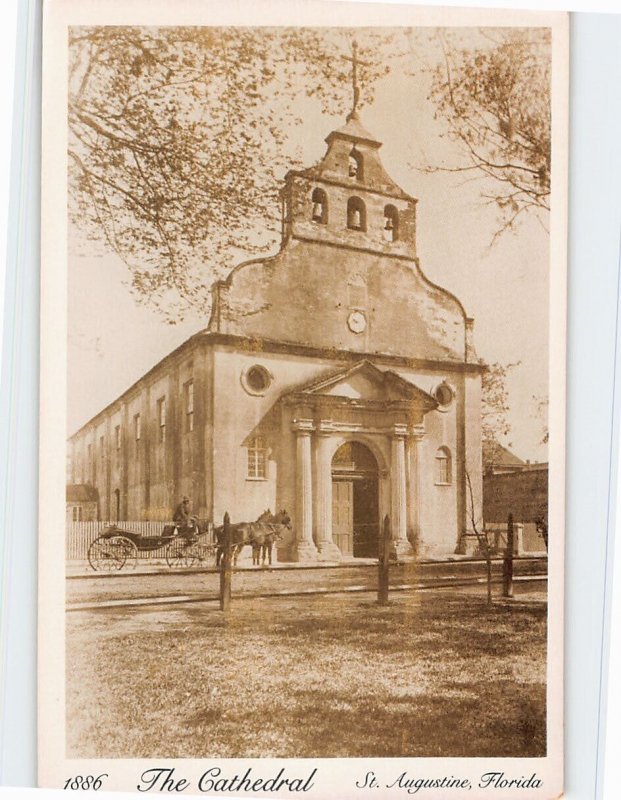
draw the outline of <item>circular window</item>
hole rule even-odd
[[[445,382],[443,382],[435,389],[434,394],[435,398],[440,406],[444,408],[448,407],[452,402],[454,395],[453,389]]]
[[[242,383],[247,392],[256,395],[262,395],[269,387],[273,379],[269,372],[265,367],[258,365],[254,365],[242,373]]]

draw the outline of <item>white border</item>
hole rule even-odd
[[[67,132],[65,115],[67,26],[82,24],[145,24],[354,25],[508,25],[550,26],[553,31],[552,113],[553,123],[550,349],[550,527],[556,534],[549,561],[548,740],[548,756],[538,759],[416,759],[417,774],[432,777],[454,774],[471,777],[475,788],[484,771],[497,770],[518,777],[536,771],[543,783],[543,789],[528,793],[534,798],[551,798],[559,795],[562,785],[563,556],[562,539],[564,508],[564,374],[565,352],[568,24],[566,15],[523,12],[439,9],[381,5],[358,5],[353,16],[351,4],[273,0],[259,3],[242,0],[206,4],[198,0],[189,0],[173,5],[163,0],[122,4],[103,0],[55,0],[46,6],[44,18],[43,67],[43,156],[42,285],[40,507],[45,510],[45,525],[41,527],[39,554],[45,569],[40,571],[39,686],[39,784],[60,787],[69,775],[95,769],[94,762],[67,760],[64,753],[65,734],[64,627],[64,553],[58,545],[64,529],[66,387],[60,376],[66,375],[66,298],[67,220],[66,216]],[[310,761],[318,770],[315,786],[305,795],[310,798],[338,797],[343,800],[375,793],[355,788],[362,767],[353,759],[289,759],[286,766],[294,774],[308,774]],[[195,784],[207,765],[221,764],[227,773],[251,764],[258,775],[274,775],[283,761],[268,759],[258,760],[165,760]],[[144,760],[98,760],[95,770],[109,774],[105,788],[124,789],[135,785],[142,771],[155,762]],[[364,772],[375,769],[382,783],[412,764],[412,759],[364,759]],[[502,792],[507,798],[524,796],[520,789]],[[418,798],[437,796],[437,791],[420,790]],[[475,789],[467,794],[472,798],[489,795]],[[446,798],[464,794],[445,790]]]
[[[618,263],[618,215],[612,219],[603,217],[612,200],[618,206],[621,173],[618,162],[609,163],[601,170],[600,151],[585,130],[572,128],[572,198],[582,197],[584,188],[593,190],[581,210],[589,212],[580,218],[575,212],[572,217],[571,278],[576,280],[593,274],[594,255],[602,264],[601,252],[584,253],[594,244],[607,251],[606,264]],[[32,734],[34,721],[20,700],[28,697],[28,662],[32,657],[27,620],[20,620],[20,632],[27,646],[11,647],[8,656],[9,673],[5,673],[7,693],[3,727],[19,715],[26,718],[29,737],[18,745],[7,737],[1,753],[3,765],[0,781],[14,785],[32,783]],[[603,86],[610,80],[613,86],[619,86],[619,78],[611,78],[610,67],[604,60],[612,38],[616,50],[620,38],[618,17],[600,18],[594,14],[582,14],[575,21],[571,37],[577,48],[572,58],[574,79],[589,74],[589,89]],[[591,417],[610,403],[609,386],[600,384],[599,377],[610,373],[611,363],[601,354],[586,366],[582,361],[576,363],[570,350],[577,379],[569,388],[570,409],[574,405],[580,377],[591,400],[590,414],[582,418],[577,413],[570,417],[570,428],[576,421],[582,430],[583,455],[588,455],[589,447],[597,446],[607,464],[611,438],[604,432],[591,426]],[[22,2],[19,42],[15,115],[18,143],[25,137],[36,138],[36,115],[37,75],[25,65],[28,40],[33,36],[24,23],[29,11],[27,2]],[[588,722],[587,730],[570,728],[569,740],[575,739],[568,768],[567,797],[593,797],[592,725],[590,704],[584,715]],[[597,315],[607,323],[597,336],[589,325],[580,329],[581,338],[594,354],[600,343],[613,338],[614,330],[611,314],[615,299],[616,276],[608,269],[598,277],[600,292]],[[4,374],[0,403],[0,420],[3,435],[8,424],[21,441],[34,440],[36,415],[28,408],[22,408],[21,420],[17,423],[2,400],[11,384],[23,382],[23,374],[5,368],[10,354],[5,333]],[[578,115],[588,106],[589,127],[618,142],[621,118],[618,94],[604,100],[586,97]],[[594,676],[589,664],[584,663],[580,637],[569,637],[567,673],[582,687],[581,706],[591,698]],[[591,579],[588,586],[582,579],[574,583],[571,571],[568,576],[568,591],[576,600],[576,607],[596,608],[603,597],[591,570],[584,570]],[[572,460],[577,449],[569,447],[569,468],[576,473],[575,502],[596,511],[599,505],[586,489],[581,479],[591,477],[591,465],[582,461],[573,469]],[[28,211],[33,204],[23,189],[24,180],[18,157],[14,155],[11,199],[13,220],[17,209]],[[34,505],[34,485],[13,474],[0,476],[0,484],[27,506]],[[609,742],[611,780],[604,796],[616,798],[619,782],[619,726],[617,721],[616,742]],[[35,601],[27,583],[13,581],[5,590],[13,600],[13,607],[24,609]],[[569,335],[584,316],[581,312],[582,300],[587,307],[590,298],[573,295]],[[570,8],[618,11],[618,2],[583,2],[567,3]],[[38,349],[32,345],[21,348],[22,364],[35,365]],[[14,329],[14,303],[8,296],[4,330],[10,334]],[[19,532],[22,560],[32,535],[23,523]],[[19,796],[61,796],[60,792],[25,790]],[[24,107],[35,113],[35,120],[27,119],[24,130],[18,124]],[[14,246],[7,277],[7,287],[12,284],[16,261]],[[22,256],[18,263],[32,274],[33,264]],[[601,536],[600,528],[591,521],[589,526],[590,536]],[[14,796],[15,790],[0,789],[0,796]],[[584,181],[574,181],[576,170],[582,170]],[[606,465],[596,464],[596,474],[601,476]],[[563,7],[563,3],[547,2],[547,7]],[[36,323],[30,316],[25,323],[34,327]],[[498,0],[492,5],[506,5],[508,0]],[[595,230],[590,223],[592,219],[600,221]],[[28,235],[37,237],[32,223]],[[15,228],[11,226],[11,240],[15,242]],[[598,386],[597,396],[588,386]],[[573,533],[571,513],[568,532]],[[596,554],[590,559],[600,566]],[[3,448],[0,458],[1,465],[6,452]],[[11,661],[20,666],[11,670]],[[6,632],[4,628],[3,643],[6,647]],[[582,777],[577,785],[573,779]],[[613,689],[618,693],[618,681]]]

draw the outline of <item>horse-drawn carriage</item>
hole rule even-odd
[[[224,539],[225,529],[223,525],[212,530],[216,541],[208,541],[209,526],[193,518],[190,524],[184,527],[171,524],[164,525],[160,536],[146,536],[112,525],[107,527],[89,546],[87,557],[92,570],[110,572],[136,567],[139,553],[153,553],[163,549],[166,562],[170,568],[182,568],[219,566],[225,543]],[[290,528],[290,518],[284,510],[275,515],[267,510],[255,522],[230,524],[229,528],[231,561],[235,564],[244,546],[251,545],[253,554],[253,565],[265,564],[267,560],[271,566],[273,545],[282,538],[281,528]]]
[[[191,567],[197,565],[215,565],[217,544],[206,541],[207,527],[194,520],[185,528],[170,524],[164,525],[160,536],[147,536],[112,525],[105,528],[89,547],[87,555],[90,566],[96,571],[115,571],[136,566],[139,553],[154,553],[159,550],[164,550],[163,554],[169,568]]]

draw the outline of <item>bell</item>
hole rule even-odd
[[[315,202],[313,205],[312,215],[312,219],[316,221],[321,221],[323,217],[323,204],[320,202]]]
[[[392,218],[393,217],[387,217],[386,220],[384,228],[385,231],[393,231],[394,229],[394,222]]]
[[[354,163],[350,163],[349,166],[349,177],[356,177],[357,175],[357,165]]]

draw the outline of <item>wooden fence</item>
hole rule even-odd
[[[537,531],[535,523],[514,523],[514,555],[546,554],[547,550],[542,534]],[[507,547],[507,522],[503,523],[487,523],[485,529],[490,547],[495,554],[504,553]]]
[[[66,560],[71,561],[86,560],[89,546],[103,531],[107,526],[114,525],[121,529],[126,530],[147,537],[157,537],[161,535],[165,525],[175,523],[158,521],[137,521],[133,520],[116,522],[106,521],[95,521],[71,522],[67,525],[66,534]],[[146,552],[138,552],[138,559],[156,560],[165,558],[166,545],[155,550]],[[206,536],[209,542],[213,542],[213,526],[210,522]]]

